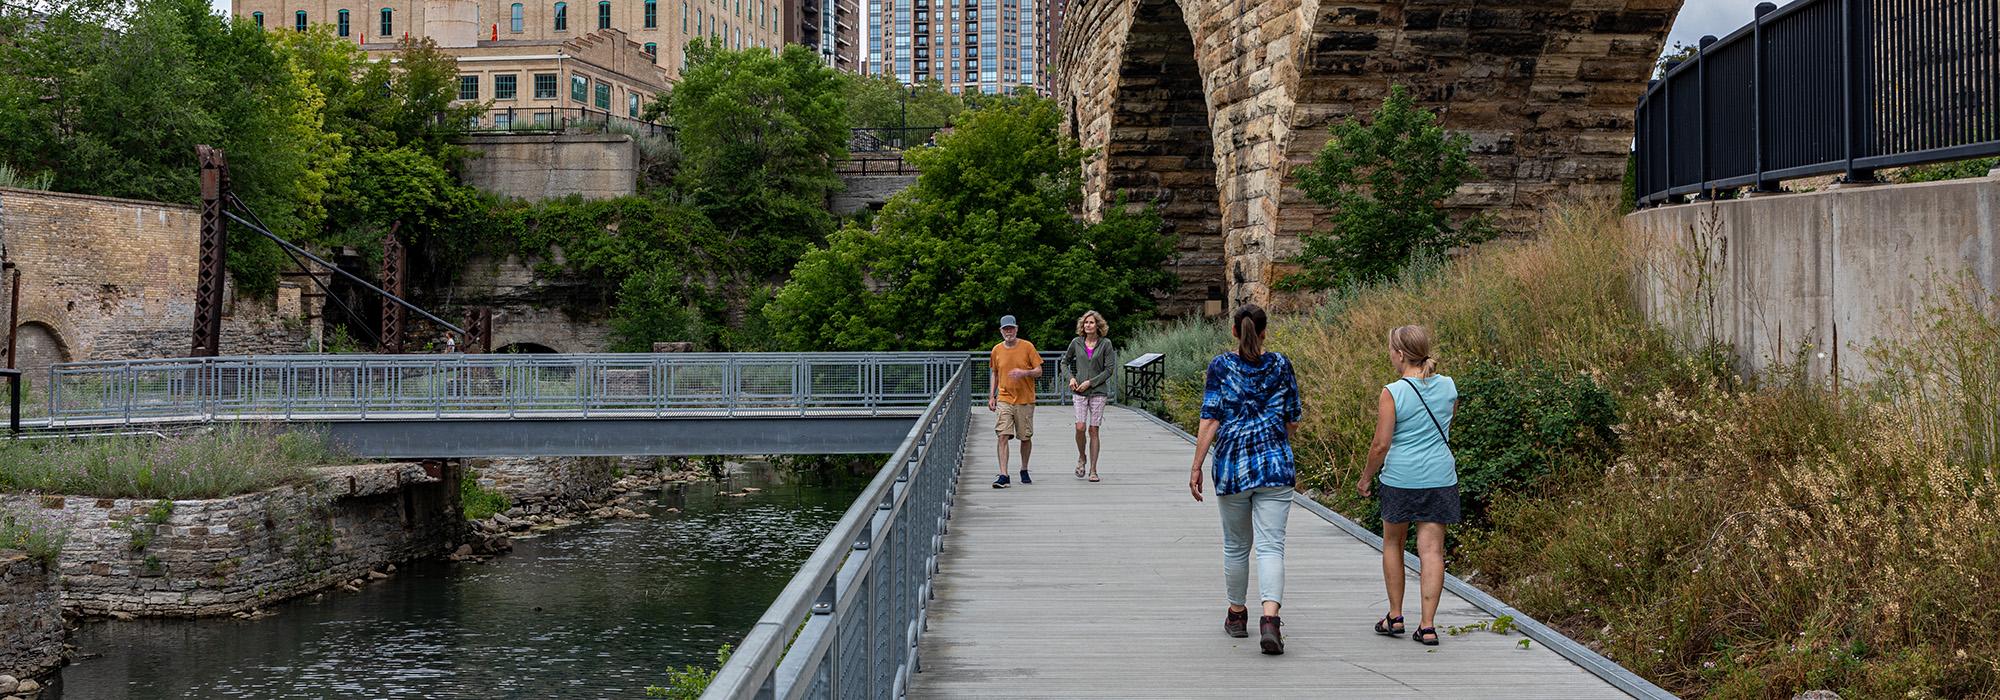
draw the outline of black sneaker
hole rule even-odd
[[[1231,637],[1238,638],[1248,638],[1247,625],[1248,609],[1243,610],[1227,610],[1223,626],[1226,634]]]
[[[999,489],[1006,488],[1009,483],[1009,476],[1005,474],[1000,474],[992,484],[992,488]]]
[[[1264,654],[1271,655],[1282,655],[1284,651],[1280,630],[1281,622],[1279,616],[1267,616],[1260,617],[1260,645]]]
[[[1020,482],[1023,484],[1032,484],[1032,482],[1028,469],[1022,468],[1020,471]]]

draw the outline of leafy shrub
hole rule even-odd
[[[1895,177],[1896,182],[1913,183],[1984,177],[1993,169],[2000,166],[2000,158],[1982,158],[1910,167]]]
[[[672,700],[699,700],[722,666],[726,664],[732,653],[732,646],[724,644],[716,653],[716,665],[712,668],[689,665],[678,669],[669,669],[667,673],[668,681],[666,686],[647,686],[646,697],[668,698]]]
[[[1540,361],[1514,366],[1475,361],[1455,377],[1462,399],[1451,429],[1452,451],[1457,458],[1460,487],[1469,516],[1480,517],[1496,494],[1533,486],[1566,461],[1601,460],[1616,452],[1618,439],[1613,429],[1618,417],[1612,394],[1587,375],[1561,371]]]
[[[54,564],[65,542],[67,533],[55,524],[10,512],[0,512],[0,550],[12,549],[22,551],[46,566]]]
[[[476,472],[468,467],[463,473],[460,486],[461,508],[465,519],[469,521],[481,520],[505,511],[510,507],[510,502],[505,494],[497,490],[487,489],[480,484]]]
[[[1311,163],[1299,169],[1299,186],[1309,198],[1333,212],[1331,231],[1306,234],[1298,260],[1305,269],[1280,283],[1289,288],[1324,289],[1391,278],[1413,258],[1491,239],[1493,231],[1479,218],[1455,225],[1442,205],[1464,181],[1480,175],[1468,157],[1468,139],[1462,135],[1446,135],[1433,113],[1419,107],[1404,86],[1396,85],[1367,125],[1352,117],[1332,127],[1332,138]]]

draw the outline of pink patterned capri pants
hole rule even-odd
[[[1108,396],[1089,396],[1073,395],[1072,399],[1075,413],[1075,422],[1090,426],[1101,426],[1103,419]]]

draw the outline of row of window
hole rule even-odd
[[[601,80],[594,81],[587,76],[571,74],[570,101],[587,105],[593,104],[600,109],[609,110],[611,105],[612,84]],[[532,75],[534,99],[558,99],[558,75],[551,73],[540,73]],[[517,76],[513,74],[494,74],[493,79],[493,100],[511,100],[517,98]],[[481,100],[481,80],[479,75],[460,75],[459,80],[458,99],[469,101]],[[627,93],[627,106],[630,116],[638,117],[641,97],[636,93]]]
[[[754,0],[749,7],[749,16],[744,15],[745,6],[742,0],[736,0],[736,16],[754,19],[760,28],[773,29],[775,12],[767,12],[767,4],[761,0]],[[525,24],[525,8],[523,3],[513,3],[510,8],[510,33],[523,33]],[[555,2],[552,24],[555,31],[568,31],[568,2]],[[608,0],[600,0],[597,4],[597,29],[607,29],[612,27],[612,3]],[[653,29],[658,27],[657,0],[644,0],[643,28]],[[385,7],[380,10],[380,36],[393,37],[394,9]],[[337,36],[347,37],[351,35],[350,10],[338,10],[336,21]],[[304,10],[295,11],[293,28],[297,31],[306,31],[308,24],[308,13]],[[707,23],[700,10],[696,9],[694,13],[698,27],[702,33],[707,33]],[[264,12],[254,12],[251,17],[259,28],[267,27]],[[689,2],[683,0],[683,32],[688,31]],[[729,35],[729,27],[718,21],[724,36]]]

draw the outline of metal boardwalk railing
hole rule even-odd
[[[116,428],[147,424],[225,420],[310,421],[658,418],[682,416],[913,415],[929,404],[964,365],[969,389],[981,399],[987,390],[986,353],[907,352],[903,353],[693,353],[537,355],[317,355],[192,358],[63,363],[51,367],[38,413],[23,424],[38,428]],[[1064,401],[1066,376],[1057,365],[1058,353],[1044,353],[1045,373],[1037,385],[1043,402]]]
[[[917,654],[959,470],[962,463],[974,393],[970,379],[982,370],[960,355],[961,362],[896,451],[751,630],[713,680],[703,698],[901,698],[917,666]]]

